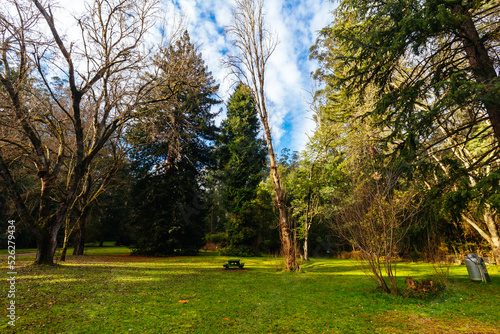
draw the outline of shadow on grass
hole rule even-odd
[[[36,267],[23,260],[18,266],[20,328],[26,328],[25,332],[67,333],[126,332],[154,333],[163,332],[190,333],[251,333],[300,333],[343,332],[439,333],[438,326],[443,326],[442,333],[475,332],[480,333],[495,332],[499,327],[493,323],[500,316],[497,304],[500,278],[497,272],[491,271],[492,283],[487,285],[469,282],[465,267],[453,267],[450,276],[451,294],[441,299],[427,302],[396,297],[380,293],[375,282],[361,270],[359,261],[338,259],[315,259],[302,265],[304,273],[292,273],[277,271],[276,259],[270,258],[244,258],[245,266],[244,270],[226,270],[221,266],[230,258],[205,254],[194,257],[154,258],[107,254],[103,256],[88,255],[77,257],[69,256],[68,261],[53,267]],[[432,266],[424,263],[398,263],[398,281],[404,286],[404,278],[408,272],[420,277],[434,274]],[[482,327],[473,327],[480,321]],[[469,329],[459,327],[469,325]]]

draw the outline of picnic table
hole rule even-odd
[[[235,268],[243,269],[244,263],[240,263],[240,260],[238,259],[232,259],[228,260],[228,263],[223,264],[224,269]]]

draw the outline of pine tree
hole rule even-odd
[[[254,209],[254,201],[257,196],[257,188],[262,180],[266,154],[264,140],[258,139],[259,133],[259,122],[252,92],[247,86],[240,84],[230,98],[228,107],[227,118],[222,124],[218,150],[219,166],[222,176],[222,182],[223,201],[229,215],[228,239],[229,243],[222,252],[229,254],[243,256],[255,255],[258,250],[258,239],[260,231],[260,222],[255,220]]]
[[[143,115],[130,131],[129,139],[134,146],[133,163],[133,171],[136,181],[131,193],[132,220],[131,224],[135,231],[137,252],[153,255],[193,254],[197,252],[203,244],[204,231],[203,224],[205,205],[202,178],[205,169],[213,163],[213,146],[218,130],[214,123],[215,114],[211,108],[220,102],[213,97],[219,89],[200,54],[190,40],[189,34],[186,32],[177,42],[162,51],[156,62],[161,72],[161,78],[151,97],[155,102],[142,111]]]

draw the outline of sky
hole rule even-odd
[[[311,100],[310,93],[313,85],[311,75],[317,66],[315,62],[309,60],[309,47],[314,44],[319,30],[331,23],[334,4],[329,0],[264,0],[264,10],[266,23],[272,32],[278,36],[279,43],[268,64],[266,71],[266,89],[274,145],[277,153],[283,148],[299,151],[305,148],[307,136],[312,134],[314,125],[307,101]],[[231,25],[233,0],[167,0],[168,6],[183,13],[193,42],[198,44],[203,57],[214,77],[221,84],[220,95],[226,102],[232,92],[231,79],[227,77],[227,70],[220,65],[225,53],[230,47],[230,43],[224,34],[224,27]]]
[[[309,47],[314,44],[319,30],[331,23],[334,4],[331,0],[264,0],[264,10],[266,23],[271,31],[277,36],[279,43],[270,60],[266,72],[266,89],[270,122],[275,150],[278,154],[284,147],[294,151],[300,151],[305,148],[309,136],[313,133],[314,125],[307,101],[311,100],[311,93],[313,85],[311,74],[317,67],[315,62],[309,60]],[[221,66],[222,59],[230,47],[230,42],[224,34],[224,28],[231,24],[233,0],[161,0],[167,16],[167,21],[174,22],[181,16],[193,42],[197,45],[208,68],[220,85],[219,96],[226,103],[233,90],[233,78],[228,77],[228,70]],[[60,5],[69,12],[74,13],[83,9],[83,1],[59,0]],[[70,15],[57,18],[65,26],[67,17],[69,25]],[[225,116],[225,110],[218,120],[220,122]]]

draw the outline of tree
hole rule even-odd
[[[0,22],[2,50],[0,81],[3,98],[0,161],[0,174],[20,218],[37,240],[37,254],[35,262],[41,264],[52,264],[57,242],[57,235],[85,191],[85,184],[96,157],[117,130],[134,117],[137,106],[144,102],[151,85],[150,81],[142,80],[140,75],[148,65],[148,48],[145,42],[146,33],[152,26],[152,15],[156,8],[156,1],[110,1],[96,0],[86,6],[86,14],[75,20],[81,31],[81,41],[67,42],[60,34],[50,5],[37,1],[12,0],[7,3]],[[26,206],[11,167],[15,161],[21,159],[27,171],[39,180],[38,208],[34,210]],[[48,79],[54,74],[63,78]]]
[[[469,123],[460,125],[459,129],[469,128],[488,119],[498,144],[500,140],[500,95],[498,73],[498,24],[499,8],[495,1],[483,1],[469,2],[432,0],[428,1],[367,1],[347,0],[341,2],[336,12],[333,26],[322,29],[316,45],[312,49],[312,56],[320,61],[322,68],[316,74],[318,78],[323,78],[327,84],[326,91],[334,95],[343,90],[345,95],[363,97],[366,87],[377,88],[377,101],[372,114],[381,116],[379,122],[391,129],[390,138],[398,142],[401,149],[413,150],[420,140],[437,131],[440,119],[451,117],[461,110],[470,110],[474,115]],[[436,99],[431,109],[421,107],[421,101]],[[436,93],[433,97],[427,94],[431,91]]]
[[[290,206],[292,214],[299,222],[299,228],[298,239],[303,240],[303,259],[309,261],[309,233],[314,219],[323,213],[321,193],[322,181],[319,169],[321,168],[316,160],[312,161],[302,159],[299,167],[286,176],[287,192],[290,202]]]
[[[383,133],[379,146],[396,161],[407,166],[407,174],[423,184],[454,212],[455,219],[462,219],[476,230],[492,247],[494,254],[498,243],[498,218],[494,215],[498,188],[495,181],[499,165],[495,158],[500,138],[500,91],[498,83],[499,45],[497,20],[500,14],[498,4],[491,1],[468,2],[418,1],[391,2],[371,1],[343,1],[336,12],[333,26],[323,29],[317,43],[312,49],[312,56],[319,60],[323,67],[315,74],[327,84],[321,95],[328,100],[326,108],[336,110],[334,118],[348,123],[358,118],[372,120]],[[367,105],[366,110],[356,115],[337,109],[338,104],[355,99]]]
[[[258,187],[263,178],[266,154],[264,141],[258,139],[259,131],[259,122],[252,92],[247,86],[240,84],[230,98],[228,103],[227,118],[221,125],[221,132],[218,142],[218,161],[221,172],[221,187],[223,194],[223,203],[230,216],[228,232],[228,244],[223,251],[228,254],[244,256],[257,255],[260,222],[255,219],[253,202],[256,198]]]
[[[174,44],[163,48],[155,61],[160,73],[151,95],[157,103],[148,105],[142,112],[143,117],[131,126],[128,139],[133,146],[132,153],[132,173],[135,179],[131,194],[131,224],[135,232],[137,252],[150,255],[192,254],[197,252],[203,244],[204,231],[203,223],[206,207],[203,183],[203,177],[214,162],[213,155],[213,146],[218,130],[214,123],[214,119],[217,114],[211,109],[220,102],[215,97],[218,87],[186,31]]]
[[[489,126],[488,121],[460,131],[456,130],[458,124],[469,123],[471,115],[468,111],[462,110],[461,112],[457,112],[446,122],[440,122],[439,131],[425,141],[422,155],[427,156],[428,160],[416,169],[416,174],[420,176],[427,189],[434,193],[443,205],[442,208],[449,217],[454,220],[460,220],[474,229],[490,245],[496,264],[500,265],[500,227],[498,215],[499,203],[497,199],[500,189],[498,184],[500,162],[498,158],[498,147],[495,143],[494,135],[488,130]],[[428,178],[429,173],[432,177]]]
[[[262,0],[237,0],[234,8],[232,24],[227,29],[227,33],[232,39],[234,54],[228,54],[225,64],[241,81],[251,88],[255,99],[258,113],[264,129],[269,157],[270,167],[279,213],[279,227],[282,244],[282,252],[285,258],[287,270],[296,270],[298,266],[295,251],[293,236],[290,230],[284,193],[282,187],[272,140],[271,130],[269,125],[265,91],[265,70],[267,63],[277,44],[265,26]]]
[[[66,219],[64,226],[64,237],[60,260],[65,262],[66,253],[71,235],[75,232],[75,236],[73,255],[84,255],[84,247],[86,240],[86,229],[91,210],[95,207],[99,197],[106,192],[110,184],[116,176],[117,171],[121,168],[124,162],[124,153],[119,143],[122,139],[118,138],[114,136],[95,158],[93,165],[87,174],[82,186],[81,194],[75,204],[71,213]]]

